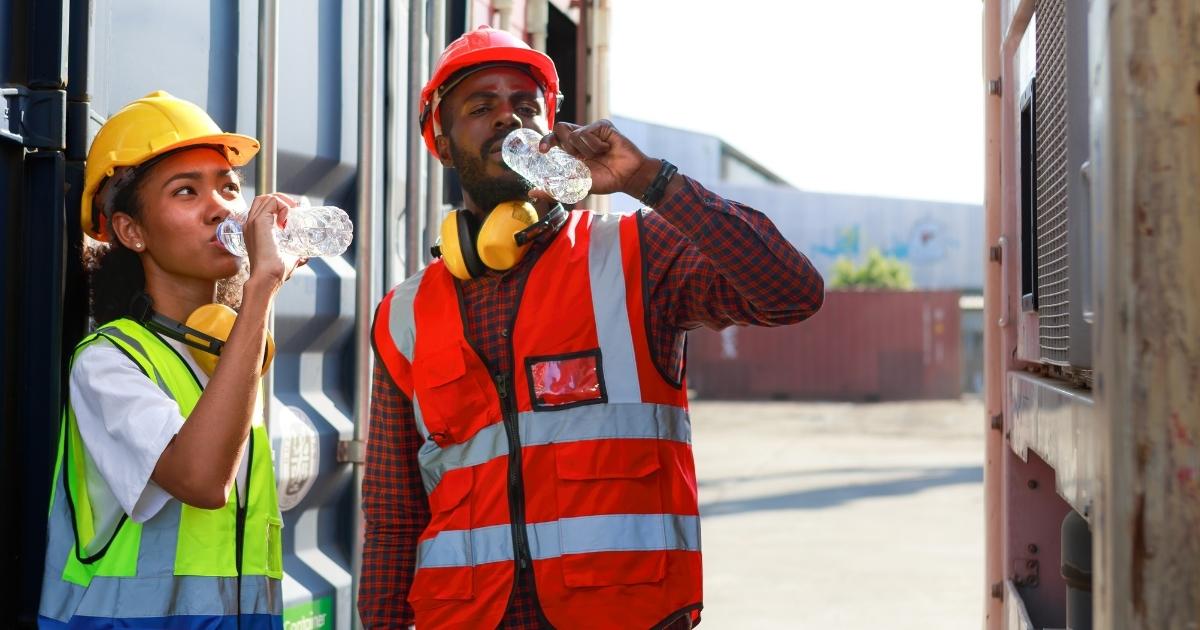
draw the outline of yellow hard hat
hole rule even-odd
[[[189,146],[208,145],[223,148],[227,160],[234,167],[246,165],[260,149],[260,143],[252,137],[224,132],[201,107],[163,91],[155,91],[127,105],[107,120],[98,132],[90,148],[85,169],[84,188],[81,201],[81,224],[85,233],[93,238],[108,242],[110,231],[103,213],[93,213],[94,198],[106,179],[114,175],[116,167],[135,166],[164,153]]]

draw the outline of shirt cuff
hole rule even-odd
[[[717,195],[706,189],[696,181],[682,174],[676,174],[683,180],[683,185],[674,195],[661,201],[653,210],[681,232],[694,240],[705,233],[712,213],[730,214],[729,204]]]

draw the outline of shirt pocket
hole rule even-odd
[[[657,439],[624,439],[620,440],[590,440],[555,445],[560,538],[564,585],[575,588],[656,583],[664,580],[666,564],[666,527],[663,515],[661,468]]]
[[[430,438],[442,447],[467,441],[481,429],[499,418],[498,397],[488,394],[491,383],[487,370],[478,366],[479,360],[465,344],[460,342],[447,345],[428,352],[414,368],[415,403],[419,406],[422,420]]]

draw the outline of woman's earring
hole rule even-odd
[[[143,249],[143,244],[140,242],[136,242],[134,245],[134,249],[137,251],[141,251],[142,247]]]

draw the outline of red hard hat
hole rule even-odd
[[[559,79],[553,60],[543,53],[533,49],[522,40],[507,31],[494,29],[485,25],[462,36],[447,46],[438,60],[432,76],[421,92],[419,124],[428,150],[437,158],[434,128],[435,122],[440,128],[440,113],[435,103],[435,96],[440,97],[439,91],[449,80],[461,78],[458,71],[474,66],[496,63],[513,63],[526,66],[543,89],[548,124],[553,126],[559,97]]]

